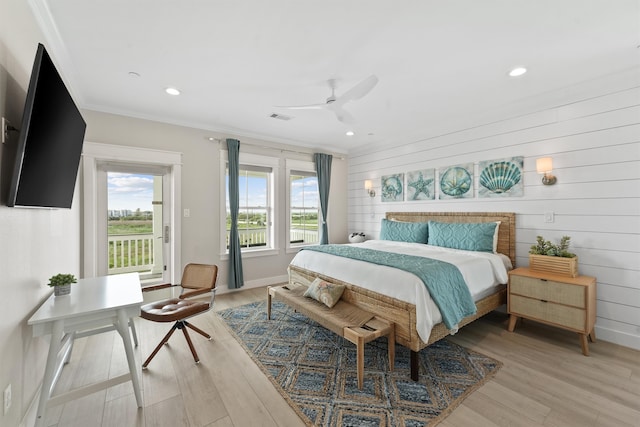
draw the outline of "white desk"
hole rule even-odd
[[[103,389],[131,380],[138,407],[142,407],[140,385],[128,325],[129,319],[139,316],[143,298],[138,273],[119,275],[82,279],[72,286],[70,295],[58,297],[51,295],[29,319],[28,324],[33,326],[33,337],[51,334],[51,341],[42,386],[35,426],[43,425],[47,405],[54,406]],[[69,362],[74,338],[112,330],[116,328],[123,340],[130,372],[103,382],[86,386],[54,396],[50,396],[64,364]]]

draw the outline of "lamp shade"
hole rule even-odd
[[[364,186],[365,190],[369,191],[370,190],[373,188],[373,184],[371,180],[365,180],[364,182]]]
[[[553,169],[552,158],[550,157],[546,157],[544,158],[540,158],[536,160],[536,167],[537,173],[542,174],[550,173]]]

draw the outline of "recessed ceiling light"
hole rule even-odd
[[[171,87],[169,87],[165,89],[165,91],[167,94],[175,96],[180,95],[180,91],[178,89]]]
[[[516,77],[521,76],[527,72],[527,69],[524,67],[518,66],[520,67],[516,67],[510,70],[508,74],[511,77]]]
[[[350,131],[352,130],[346,132],[347,137],[348,136],[353,136],[355,134],[354,131]]]
[[[131,70],[128,74],[130,77],[135,78],[139,78],[140,76],[140,74],[136,72],[132,71]]]

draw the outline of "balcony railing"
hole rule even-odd
[[[153,271],[155,263],[154,250],[154,239],[153,234],[131,234],[127,235],[108,235],[108,274],[117,274],[133,272],[147,273]],[[264,246],[267,240],[266,229],[239,230],[240,243],[244,247],[251,247]],[[291,243],[318,243],[318,230],[306,230],[292,229],[290,233]],[[229,240],[229,233],[227,230],[226,236],[227,248]]]
[[[265,228],[258,228],[254,229],[239,229],[239,239],[242,247],[250,247],[265,246],[267,239]],[[316,243],[319,241],[318,236],[318,230],[308,230],[292,229],[290,232],[290,243]],[[226,246],[228,249],[229,243],[229,229],[226,232]]]
[[[112,235],[108,236],[108,274],[117,274],[133,272],[151,272],[155,264],[154,253],[154,241],[153,234],[131,234],[129,235]]]

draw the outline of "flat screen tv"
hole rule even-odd
[[[16,149],[16,155],[13,173],[9,189],[7,206],[14,207],[71,208],[84,138],[86,124],[43,44],[39,44],[37,50],[26,98],[24,111]]]

